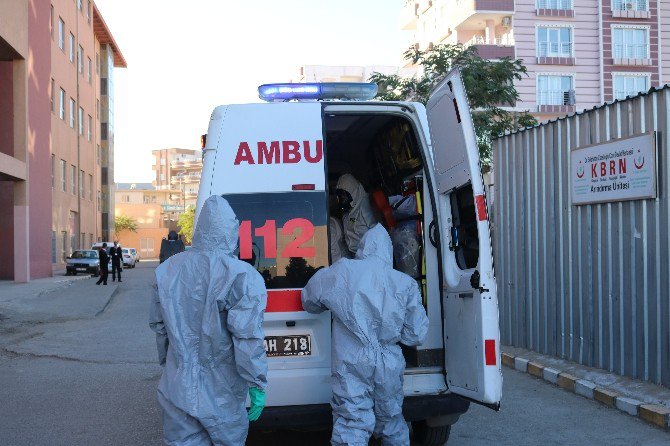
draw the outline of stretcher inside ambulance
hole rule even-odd
[[[257,426],[311,427],[330,424],[330,313],[312,315],[302,310],[299,292],[315,271],[330,264],[329,218],[342,218],[335,197],[335,185],[342,174],[351,174],[364,186],[377,219],[388,229],[394,241],[394,265],[418,280],[430,323],[428,338],[421,347],[404,349],[406,361],[404,414],[418,433],[428,438],[444,438],[471,401],[498,409],[502,384],[500,365],[498,311],[487,212],[476,142],[464,89],[458,72],[453,72],[435,89],[427,106],[417,103],[373,102],[376,86],[368,84],[307,84],[261,85],[259,95],[269,103],[219,106],[212,114],[203,154],[204,162],[196,217],[205,199],[215,193],[227,198],[240,220],[239,257],[253,265],[263,277],[269,293],[264,325],[269,366],[268,406]]]

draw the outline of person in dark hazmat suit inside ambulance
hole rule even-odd
[[[234,257],[238,239],[238,221],[227,201],[219,196],[211,196],[204,204],[195,228],[191,250],[172,256],[156,269],[155,294],[149,324],[157,335],[159,362],[166,364],[158,387],[158,400],[162,407],[165,443],[169,445],[209,445],[244,446],[250,421],[258,419],[265,404],[265,388],[267,384],[267,362],[262,325],[267,296],[263,277],[250,265]],[[245,411],[247,392],[251,401],[250,412]]]
[[[332,312],[332,398],[333,422],[332,445],[367,446],[371,435],[381,439],[384,446],[409,446],[409,431],[402,414],[403,396],[403,377],[405,362],[399,343],[409,346],[421,345],[427,335],[428,321],[416,280],[392,268],[393,251],[391,238],[380,223],[363,234],[354,259],[342,258],[331,266],[317,271],[302,291],[302,303],[305,310],[311,313],[318,313],[328,310]]]
[[[344,232],[344,239],[349,251],[354,255],[357,251],[359,242],[364,234],[371,228],[377,224],[377,219],[373,212],[369,196],[360,182],[352,174],[344,174],[338,180],[335,191],[338,203],[342,211],[342,224]]]

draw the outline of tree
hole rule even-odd
[[[190,206],[186,208],[185,212],[180,215],[178,221],[179,231],[178,233],[184,237],[186,243],[190,244],[192,240],[194,228],[195,211],[195,207]]]
[[[132,217],[123,215],[115,216],[115,232],[117,240],[122,232],[126,231],[133,232],[137,232],[137,228],[138,228],[136,220]]]
[[[506,104],[515,104],[520,97],[513,83],[527,76],[527,70],[520,59],[503,58],[497,61],[492,61],[481,58],[474,46],[466,48],[460,44],[443,44],[424,51],[412,46],[404,54],[404,58],[419,66],[419,74],[406,78],[396,75],[372,74],[370,81],[379,84],[378,100],[400,101],[408,100],[426,103],[433,88],[454,68],[460,68],[471,109],[482,165],[491,165],[491,140],[505,132],[537,124],[536,119],[527,112],[511,112],[501,108]]]

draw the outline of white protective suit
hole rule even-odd
[[[329,220],[330,244],[331,262],[333,263],[343,257],[348,258],[352,258],[345,241],[341,222],[336,217],[330,217]]]
[[[352,197],[351,207],[348,211],[344,212],[342,220],[345,240],[350,252],[356,253],[362,236],[371,228],[377,224],[377,220],[373,212],[368,195],[359,181],[351,174],[344,174],[337,181],[336,189],[341,189],[347,191]]]
[[[219,196],[212,196],[204,203],[193,237],[193,249],[170,257],[156,269],[157,292],[150,318],[150,326],[156,332],[160,359],[165,358],[165,368],[159,384],[158,399],[163,409],[165,442],[169,445],[212,445],[241,446],[245,443],[249,425],[245,404],[249,386],[265,388],[267,384],[267,361],[263,343],[264,337],[262,325],[267,296],[263,278],[251,265],[237,259],[234,254],[238,239],[238,221],[227,201]]]
[[[311,313],[318,313],[329,309],[332,313],[332,375],[333,397],[331,402],[334,423],[331,445],[367,446],[371,434],[382,438],[383,445],[409,446],[409,432],[402,414],[404,358],[398,342],[411,346],[421,345],[427,333],[428,320],[422,304],[417,282],[405,274],[392,269],[392,244],[389,235],[381,225],[376,225],[363,236],[355,259],[343,259],[331,266],[317,272],[302,291],[302,303],[305,310]]]

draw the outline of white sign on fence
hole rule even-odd
[[[571,170],[572,204],[577,205],[604,202],[620,201],[653,198],[657,196],[655,133],[651,132],[642,135],[619,139],[604,143],[576,149],[571,152]]]

